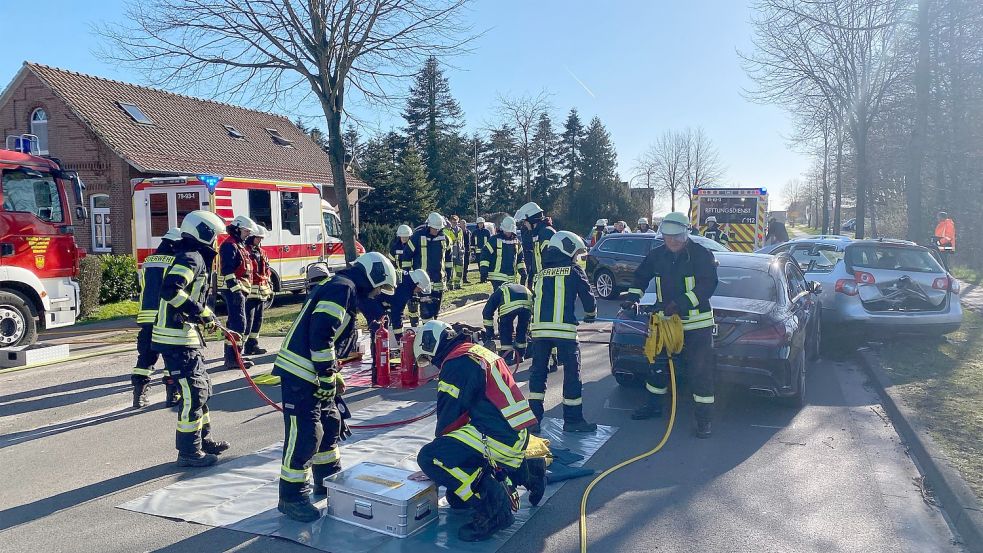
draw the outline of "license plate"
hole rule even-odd
[[[714,324],[712,327],[712,336],[716,337],[718,334],[718,325]]]

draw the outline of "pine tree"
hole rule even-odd
[[[349,124],[346,128],[343,137],[343,142],[345,146],[346,154],[346,165],[350,171],[352,167],[357,166],[361,163],[360,159],[362,146],[358,132],[354,125]]]
[[[418,150],[411,144],[403,151],[398,169],[396,173],[395,184],[396,194],[401,200],[401,211],[392,219],[392,223],[403,222],[413,227],[423,222],[428,214],[436,208],[435,199],[436,195],[434,190],[427,178],[424,166]]]
[[[405,204],[400,195],[396,185],[397,164],[389,149],[389,145],[384,137],[369,141],[365,146],[356,175],[375,189],[360,203],[360,211],[362,219],[367,222],[386,224],[394,224],[400,217]]]
[[[561,136],[559,153],[560,157],[560,166],[563,172],[563,183],[572,190],[576,187],[582,154],[581,150],[585,132],[576,108],[572,108],[564,124],[564,130]]]
[[[515,204],[521,196],[521,191],[516,180],[519,175],[519,167],[518,142],[515,136],[513,127],[506,125],[491,131],[482,159],[483,171],[486,175],[487,184],[485,209],[490,212],[502,211],[510,212],[515,209]]]
[[[613,220],[625,220],[630,224],[637,220],[636,210],[632,205],[627,185],[621,182],[617,174],[617,154],[608,132],[600,120],[595,116],[583,136],[580,151],[580,174],[579,183],[569,195],[570,201],[565,210],[563,221],[565,225],[582,232],[590,228],[596,219],[603,217]]]
[[[560,183],[558,171],[559,159],[559,138],[555,131],[551,120],[548,114],[542,113],[539,119],[531,143],[531,147],[534,158],[534,167],[535,175],[532,181],[532,194],[547,212],[551,212],[555,192]]]

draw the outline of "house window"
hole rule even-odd
[[[281,228],[298,237],[300,234],[300,201],[298,192],[281,192]]]
[[[270,134],[272,139],[274,143],[282,147],[288,148],[292,148],[293,141],[292,141],[281,136],[278,130],[273,128],[266,128],[265,130]]]
[[[32,112],[30,124],[30,133],[38,137],[38,146],[40,154],[45,155],[49,153],[48,146],[48,116],[43,108],[37,108]]]
[[[232,138],[240,140],[244,140],[244,135],[235,127],[231,125],[223,125],[229,136]]]
[[[112,247],[110,203],[110,199],[108,195],[102,194],[95,194],[90,196],[92,229],[92,247],[94,252],[112,252]]]
[[[272,219],[271,198],[272,192],[265,190],[256,190],[252,189],[248,191],[248,201],[249,217],[258,224],[272,231]]]

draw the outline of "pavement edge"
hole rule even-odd
[[[902,437],[936,495],[967,550],[973,553],[983,553],[983,506],[960,474],[945,461],[945,457],[934,441],[920,425],[914,412],[907,407],[897,393],[892,390],[893,385],[890,376],[884,371],[879,355],[868,348],[860,348],[857,353],[862,365],[867,371],[876,385],[884,407],[897,431]]]

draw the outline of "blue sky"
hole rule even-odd
[[[596,115],[605,123],[616,145],[622,177],[628,179],[635,159],[665,130],[702,126],[718,147],[729,184],[766,187],[772,192],[772,208],[785,204],[780,192],[786,182],[809,169],[808,157],[789,149],[786,138],[792,130],[788,115],[776,107],[753,104],[742,97],[742,90],[749,85],[736,51],[750,48],[749,7],[740,0],[703,0],[699,2],[627,0],[607,2],[571,0],[476,0],[467,18],[484,34],[471,45],[475,52],[448,60],[447,72],[453,92],[463,107],[469,128],[482,128],[496,123],[496,95],[549,92],[556,122],[561,122],[571,107],[577,107],[585,121]],[[32,2],[12,2],[4,8],[6,29],[30,28],[35,30],[23,40],[6,40],[0,63],[0,82],[9,82],[25,59],[124,81],[143,82],[138,74],[105,63],[92,55],[100,40],[89,31],[94,23],[121,20],[122,0],[87,2],[64,0],[36,0]],[[385,131],[401,125],[399,105],[389,111],[354,105],[369,130]],[[297,114],[317,114],[318,106],[298,106]]]

